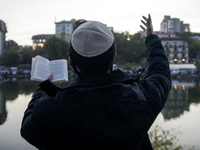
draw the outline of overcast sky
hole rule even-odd
[[[55,34],[55,21],[59,22],[63,20],[79,19],[94,20],[102,22],[106,24],[111,27],[114,27],[114,31],[128,31],[133,34],[141,30],[139,25],[141,24],[140,21],[143,15],[147,16],[150,12],[153,21],[154,31],[160,31],[160,24],[165,16],[163,15],[168,15],[172,18],[178,18],[185,23],[191,24],[190,25],[191,32],[200,32],[200,0],[0,0],[0,19],[4,21],[6,24],[8,32],[6,34],[6,40],[13,40],[20,45],[32,45],[32,41],[31,39],[33,35],[42,34]]]

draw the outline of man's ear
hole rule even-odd
[[[73,68],[73,63],[71,57],[69,55],[69,66]]]
[[[117,56],[117,52],[115,52],[114,57],[115,58],[113,59],[114,61]]]
[[[72,69],[73,67],[73,69],[78,76],[81,76],[81,71],[80,70],[76,65],[74,66],[73,62],[70,56],[69,57],[69,65]]]

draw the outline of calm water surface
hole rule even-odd
[[[151,141],[155,149],[165,149],[190,150],[194,149],[196,150],[200,150],[200,110],[200,98],[199,94],[200,88],[200,80],[195,79],[187,79],[183,80],[179,79],[180,80],[173,80],[173,87],[169,95],[168,100],[163,110],[159,115],[152,126],[149,131]],[[30,81],[27,79],[15,80],[17,79],[8,79],[4,81],[0,81],[0,150],[36,150],[36,148],[27,143],[20,135],[20,128],[23,114],[29,102],[34,91],[37,87],[38,83]]]

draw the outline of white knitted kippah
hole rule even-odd
[[[71,44],[73,48],[76,52],[82,56],[87,57],[94,57],[99,55],[105,52],[110,48],[114,41],[114,37],[113,34],[106,25],[96,21],[88,21],[78,26],[72,34],[71,39]]]

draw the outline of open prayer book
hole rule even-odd
[[[46,58],[38,55],[37,56],[32,58],[31,75],[31,80],[39,81],[43,81],[48,79],[51,74],[53,75],[53,80],[51,81],[59,81],[63,82],[68,81],[68,73],[67,60],[63,59],[54,60],[50,61]]]

